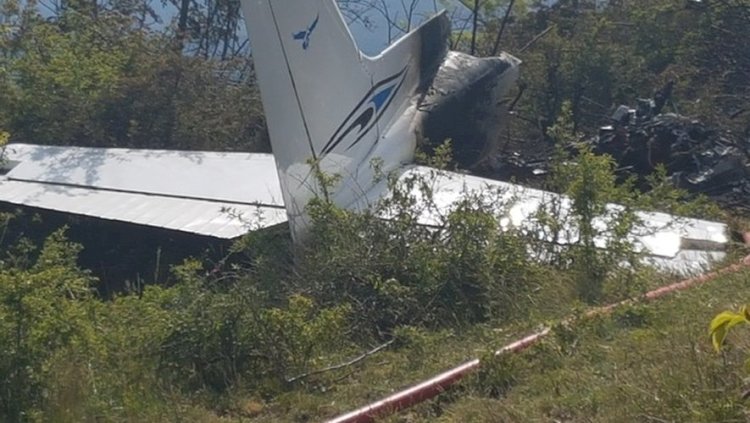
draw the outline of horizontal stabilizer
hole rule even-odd
[[[419,212],[418,220],[420,224],[433,226],[441,224],[441,217],[451,212],[459,201],[469,195],[480,195],[490,200],[504,229],[514,228],[541,241],[563,246],[578,243],[578,234],[574,224],[569,224],[556,234],[541,229],[534,216],[540,208],[555,205],[557,214],[562,221],[570,221],[571,201],[567,196],[510,183],[419,166],[409,166],[400,171],[399,181],[414,179],[428,181],[431,188],[431,197],[429,204],[420,191],[417,183],[410,194],[419,200],[415,209]],[[659,212],[636,212],[641,223],[635,226],[628,237],[642,257],[644,263],[665,271],[682,275],[691,275],[703,272],[726,257],[726,249],[729,242],[726,224],[698,219],[686,218]],[[594,240],[599,248],[606,248],[606,219],[599,219],[593,223],[602,230],[603,235]],[[622,206],[611,204],[607,208],[613,212]]]
[[[0,180],[0,202],[55,211],[228,239],[235,238],[249,231],[263,228],[286,222],[286,215],[273,156],[268,154],[228,153],[42,146],[25,144],[9,144],[5,150],[5,166],[8,171]]]

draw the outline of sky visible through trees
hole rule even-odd
[[[457,0],[344,0],[339,2],[349,21],[351,31],[361,50],[367,55],[375,55],[389,44],[389,25],[400,28],[413,27],[444,8],[456,23],[467,23],[471,15],[471,8]],[[172,3],[161,1],[150,1],[149,5],[153,10],[157,18],[152,21],[155,28],[161,28],[178,18],[179,10]],[[41,0],[39,4],[39,9],[42,15],[48,17],[53,16],[59,8],[59,0]],[[403,30],[391,29],[390,42],[394,41],[403,34]],[[243,24],[237,28],[239,38],[245,39],[247,35]]]

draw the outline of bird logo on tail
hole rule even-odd
[[[302,49],[307,50],[310,44],[310,40],[312,32],[313,32],[317,25],[319,20],[319,13],[309,27],[305,30],[303,30],[293,34],[293,40],[302,40]]]

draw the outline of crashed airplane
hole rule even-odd
[[[381,172],[394,175],[401,181],[416,177],[432,179],[434,208],[417,218],[424,224],[434,223],[435,210],[445,214],[467,192],[502,192],[510,207],[503,210],[502,225],[526,228],[533,232],[533,216],[542,204],[559,204],[564,213],[570,209],[570,200],[560,195],[460,173],[441,171],[413,164],[418,143],[452,138],[464,161],[474,162],[494,153],[494,143],[505,112],[504,95],[517,79],[519,60],[507,54],[482,59],[447,50],[451,27],[445,14],[438,14],[373,58],[359,51],[334,0],[242,0],[273,154],[189,152],[37,146],[20,144],[8,145],[4,179],[0,184],[0,201],[15,204],[230,239],[246,232],[288,222],[295,241],[302,239],[309,223],[304,208],[314,196],[325,195],[341,207],[362,211],[389,194],[386,182],[376,176]],[[644,212],[639,215],[644,224],[629,235],[649,263],[670,271],[689,274],[723,258],[728,229],[721,223]],[[315,170],[342,177],[335,186],[321,189]],[[554,239],[563,244],[577,241],[574,227],[566,237]]]
[[[418,139],[430,137],[441,141],[453,135],[443,122],[450,122],[455,128],[486,128],[502,120],[502,96],[517,79],[519,61],[508,55],[482,59],[447,50],[450,24],[445,13],[438,14],[400,39],[376,57],[364,56],[357,47],[334,0],[296,1],[268,1],[242,0],[242,6],[250,38],[255,67],[273,150],[293,234],[298,238],[305,225],[304,208],[311,197],[322,194],[312,174],[311,163],[315,163],[323,173],[341,175],[342,183],[328,194],[336,204],[353,209],[363,209],[382,196],[385,186],[376,184],[376,174],[371,163],[375,158],[384,165],[379,170],[387,173],[413,162]],[[464,146],[475,140],[490,138],[477,130],[455,141],[464,150],[483,150],[485,146]],[[463,122],[455,120],[456,115],[465,117]]]

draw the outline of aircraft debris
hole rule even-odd
[[[750,215],[750,130],[743,134],[738,134],[716,128],[699,119],[671,112],[663,113],[662,110],[671,94],[672,84],[668,84],[651,99],[638,99],[634,107],[619,105],[611,114],[606,125],[600,126],[599,134],[586,140],[596,153],[611,155],[617,163],[619,176],[623,179],[634,176],[639,189],[648,190],[647,176],[652,175],[658,166],[664,166],[667,175],[677,187],[696,195],[703,194],[724,208]],[[525,185],[541,187],[549,170],[555,146],[552,142],[539,141],[526,143],[515,143],[512,147],[500,151],[489,168],[479,169],[480,175],[503,180],[512,180]],[[460,144],[456,144],[457,149],[463,148]]]
[[[637,176],[640,188],[647,188],[645,176],[652,174],[658,166],[663,165],[676,186],[695,194],[703,194],[725,208],[750,212],[750,140],[708,125],[700,120],[675,113],[659,113],[663,103],[657,98],[638,100],[635,109],[620,105],[611,116],[612,123],[601,128],[598,136],[592,140],[595,151],[609,154],[617,161],[623,176]]]

